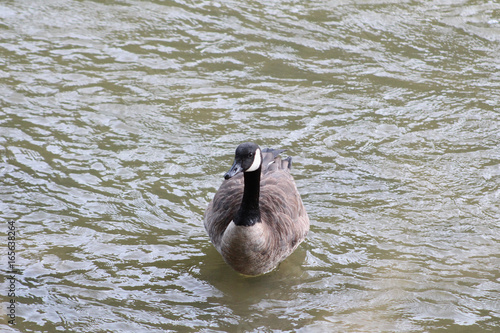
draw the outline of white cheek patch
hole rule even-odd
[[[260,149],[257,149],[254,156],[254,160],[252,164],[246,171],[247,172],[251,172],[257,170],[261,165],[261,153]]]

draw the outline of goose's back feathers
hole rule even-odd
[[[242,203],[244,188],[244,172],[240,173],[233,177],[224,181],[205,212],[204,219],[204,225],[214,245],[224,258],[233,268],[241,273],[249,275],[257,275],[270,271],[295,250],[295,249],[305,238],[309,229],[309,220],[303,204],[290,171],[291,165],[291,158],[281,159],[279,154],[285,150],[267,149],[262,149],[262,156],[259,203],[260,211],[260,222],[252,226],[236,226],[233,221]]]

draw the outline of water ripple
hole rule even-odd
[[[245,2],[125,1],[117,2],[49,0],[39,4],[23,1],[0,5],[0,144],[0,210],[3,221],[14,220],[18,228],[18,328],[24,331],[277,331],[361,331],[494,330],[500,318],[499,244],[500,136],[498,116],[499,80],[497,3],[422,3],[383,1],[359,2]],[[252,139],[263,146],[282,147],[295,159],[293,173],[313,224],[307,241],[273,273],[250,280],[232,272],[209,242],[202,224],[203,211],[220,184],[237,143]]]

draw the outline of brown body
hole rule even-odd
[[[204,224],[212,242],[228,264],[237,271],[246,275],[259,275],[270,271],[293,252],[306,236],[309,229],[309,220],[305,209],[292,176],[289,172],[289,159],[281,161],[278,150],[263,150],[262,155],[262,160],[260,172],[260,189],[259,200],[260,220],[251,226],[241,225],[236,225],[233,221],[242,203],[244,188],[244,171],[224,181],[206,211],[204,217]]]

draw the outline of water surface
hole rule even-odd
[[[494,331],[500,324],[500,4],[483,1],[402,2],[398,1],[197,1],[18,1],[3,2],[0,6],[0,209],[6,245],[7,221],[14,221],[18,230],[16,263],[18,267],[16,327],[2,321],[1,331],[101,332],[232,331],[374,332],[379,331],[414,332],[448,330],[472,332]],[[236,145],[249,139],[265,147],[285,148],[294,161],[293,173],[312,223],[308,238],[277,270],[256,278],[245,278],[230,270],[210,243],[202,224],[203,213],[230,166]],[[7,262],[5,245],[1,267],[5,281]],[[2,301],[9,302],[4,288]]]

